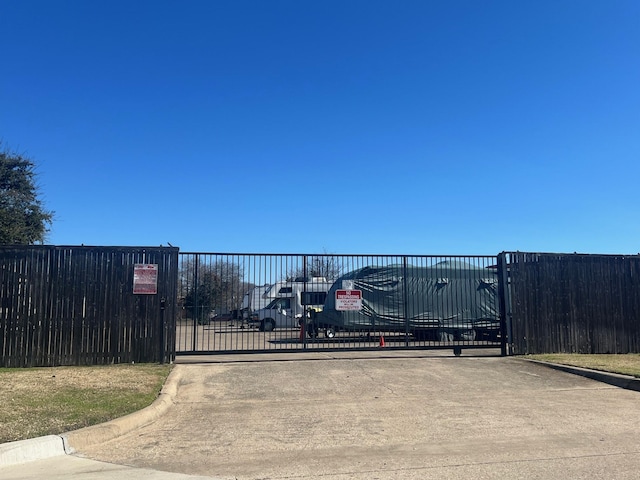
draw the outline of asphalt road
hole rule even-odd
[[[111,441],[82,449],[80,455],[105,462],[177,473],[235,479],[474,479],[637,479],[640,466],[640,394],[511,357],[493,357],[480,350],[477,356],[454,357],[451,352],[429,352],[417,357],[415,352],[392,352],[361,352],[294,354],[279,357],[254,355],[210,358],[214,363],[177,365],[175,373],[181,376],[174,405],[159,420]],[[206,358],[182,358],[181,362],[201,362]]]
[[[279,353],[306,348],[310,350],[323,351],[362,348],[378,348],[382,337],[388,347],[441,348],[446,348],[449,343],[428,339],[421,340],[401,332],[353,332],[345,331],[337,332],[334,338],[327,338],[323,331],[314,338],[305,335],[302,340],[299,328],[278,328],[270,332],[259,331],[257,327],[250,327],[239,322],[238,321],[213,321],[209,324],[194,327],[192,322],[179,321],[176,331],[176,347],[178,352],[245,352],[266,351]],[[474,341],[464,342],[465,347],[480,346],[487,348],[499,348],[499,341],[479,338]]]

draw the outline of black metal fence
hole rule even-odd
[[[510,313],[513,354],[557,353],[640,353],[640,256],[562,254],[517,252],[500,254],[500,259],[508,267],[509,281],[505,294],[505,302]]]
[[[180,253],[178,291],[179,314],[176,323],[176,350],[178,354],[296,350],[319,350],[393,348],[452,348],[458,353],[461,348],[480,347],[505,348],[504,321],[500,314],[497,260],[494,256],[318,255]]]
[[[100,364],[131,362],[168,362],[175,356],[175,331],[178,248],[83,247],[45,246],[17,246],[13,247],[0,247],[0,366],[9,367]]]
[[[454,348],[500,348],[503,354],[570,352],[585,353],[640,353],[640,256],[584,255],[509,252],[491,256],[312,255],[178,253],[178,248],[17,246],[0,248],[0,366],[40,366],[172,361],[175,354],[397,348]]]

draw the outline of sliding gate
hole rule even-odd
[[[176,354],[297,351],[448,348],[459,354],[462,348],[501,348],[502,354],[506,352],[505,323],[499,300],[501,270],[496,256],[411,256],[389,255],[303,255],[180,253],[178,291],[179,312],[176,321]]]

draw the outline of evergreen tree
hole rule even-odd
[[[53,219],[53,212],[45,209],[39,197],[39,191],[36,184],[35,163],[21,155],[4,150],[0,150],[0,244],[6,245],[15,244],[27,244],[44,243],[48,231]]]

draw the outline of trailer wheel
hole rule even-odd
[[[260,330],[266,332],[270,332],[274,330],[275,328],[275,323],[273,319],[266,319],[261,322],[260,326]]]
[[[325,331],[325,336],[328,338],[334,338],[336,334],[336,331],[334,327],[327,327]]]

